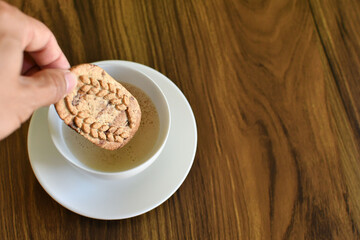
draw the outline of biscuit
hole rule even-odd
[[[100,147],[110,150],[114,150],[123,147],[134,135],[139,127],[141,119],[141,110],[137,100],[131,93],[115,80],[101,68],[95,65],[89,64],[81,64],[71,68],[70,71],[76,75],[78,80],[77,85],[72,92],[55,104],[55,109],[62,120],[70,127],[90,141]]]

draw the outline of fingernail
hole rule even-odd
[[[67,89],[67,93],[71,92],[75,86],[77,82],[77,78],[71,71],[65,73],[65,77]]]

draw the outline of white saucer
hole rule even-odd
[[[106,220],[130,218],[148,212],[161,204],[171,196],[178,189],[185,179],[191,168],[195,155],[197,143],[197,132],[195,118],[188,102],[180,90],[166,77],[152,68],[136,63],[124,61],[116,61],[121,63],[125,66],[135,68],[150,76],[159,86],[167,98],[170,107],[172,123],[167,143],[159,157],[150,167],[137,175],[126,179],[106,180],[83,174],[70,165],[56,149],[49,134],[47,119],[48,108],[42,108],[36,111],[31,119],[28,136],[28,150],[30,162],[36,177],[41,185],[50,196],[64,207],[74,212],[87,217]],[[96,62],[100,67],[110,61]]]

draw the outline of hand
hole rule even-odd
[[[58,101],[74,88],[76,81],[75,76],[67,70],[70,66],[68,61],[59,46],[52,32],[41,22],[24,14],[16,8],[4,2],[0,2],[0,94],[0,140],[4,138],[20,127],[20,125],[30,117],[34,110],[42,106],[49,105]]]

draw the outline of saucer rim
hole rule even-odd
[[[182,104],[185,104],[187,109],[189,110],[188,114],[192,123],[192,133],[194,137],[194,142],[192,146],[191,158],[186,168],[184,167],[182,175],[176,184],[172,188],[172,190],[165,194],[166,196],[161,196],[157,203],[139,210],[127,215],[119,214],[117,215],[123,215],[120,217],[115,216],[110,217],[106,217],[96,216],[90,213],[82,211],[81,210],[71,206],[71,204],[61,201],[56,196],[49,186],[42,180],[40,176],[38,171],[39,169],[34,168],[30,155],[31,142],[30,137],[31,133],[32,125],[35,124],[32,117],[30,124],[28,136],[28,152],[31,166],[36,178],[45,191],[57,202],[64,207],[69,210],[80,215],[91,218],[95,219],[108,220],[113,220],[124,219],[134,217],[145,213],[152,210],[160,205],[170,198],[179,188],[183,183],[190,171],[194,161],[197,149],[197,144],[198,140],[196,120],[193,112],[191,106],[186,98],[179,88],[169,79],[165,76],[156,70],[144,65],[138,63],[126,61],[118,60],[105,60],[107,61],[94,62],[97,63],[115,62],[129,66],[129,67],[138,68],[139,71],[145,71],[144,74],[147,74],[147,71],[153,74],[157,75],[156,78],[163,78],[179,95],[183,100]],[[108,181],[120,181],[117,179],[109,179]],[[137,175],[132,177],[136,178],[139,175],[143,174],[143,171]],[[81,174],[80,172],[77,174]]]

